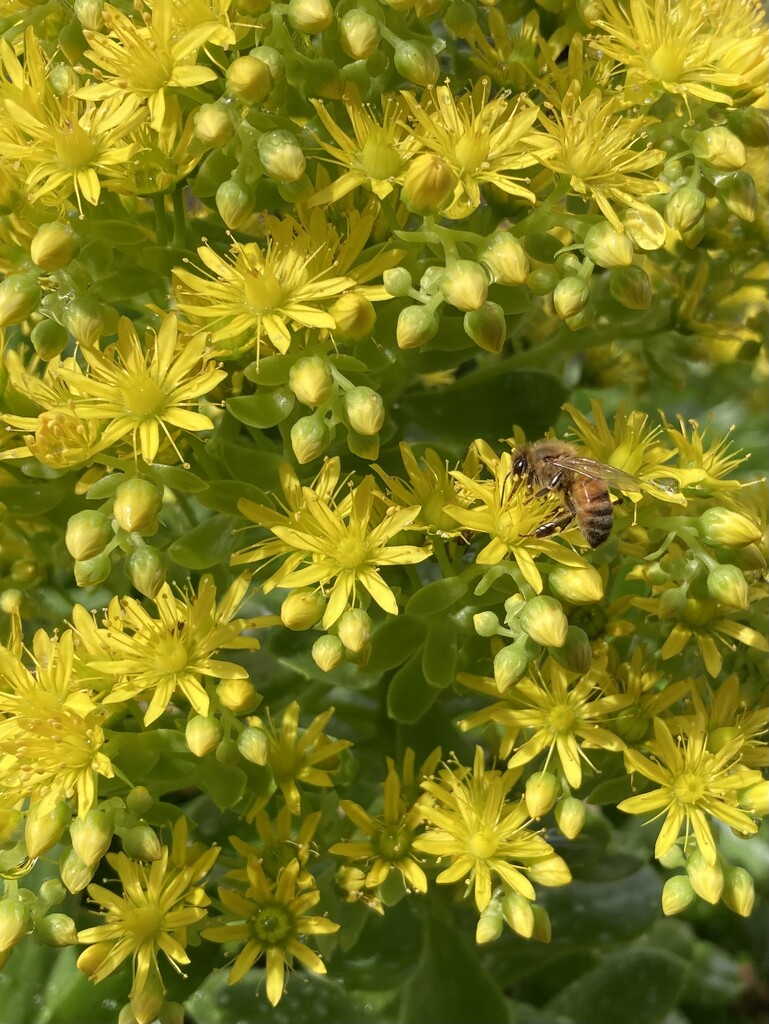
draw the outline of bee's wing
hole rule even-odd
[[[616,468],[582,456],[560,456],[549,460],[556,466],[589,478],[601,480],[626,492],[639,492],[645,490],[660,490],[672,494],[678,493],[679,488],[676,480],[669,477],[657,479],[642,480],[634,476]]]

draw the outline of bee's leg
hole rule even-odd
[[[551,520],[540,525],[533,533],[525,535],[543,538],[551,536],[566,529],[571,524],[575,517],[575,510],[561,510],[561,514],[556,516]]]

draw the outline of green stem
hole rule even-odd
[[[174,222],[172,242],[172,246],[178,248],[184,248],[186,240],[186,215],[183,186],[173,192],[173,202]]]
[[[165,195],[156,195],[152,198],[155,220],[157,244],[162,247],[168,246],[168,238],[167,221],[165,207]]]
[[[433,550],[437,561],[443,573],[444,577],[452,577],[456,575],[456,571],[451,561],[448,557],[443,539],[439,537],[433,537]]]
[[[516,226],[516,233],[518,237],[551,227],[551,217],[553,209],[568,192],[570,183],[567,177],[561,176],[550,195],[526,218]]]

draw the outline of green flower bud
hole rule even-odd
[[[139,785],[131,788],[126,797],[126,808],[132,814],[142,816],[146,814],[154,804],[154,800],[148,790],[145,786]]]
[[[723,893],[724,885],[724,877],[722,869],[717,860],[715,864],[709,864],[705,859],[700,850],[696,849],[687,859],[686,869],[688,878],[695,893],[708,903],[715,904],[719,902]]]
[[[313,460],[322,454],[331,442],[331,434],[323,416],[313,415],[303,417],[296,421],[291,428],[290,435],[292,449],[298,462],[303,465]]]
[[[707,544],[711,546],[730,548],[735,547],[743,547],[760,541],[762,536],[759,526],[743,514],[718,506],[706,510],[698,519],[698,528],[701,539]]]
[[[658,618],[663,620],[680,618],[687,606],[688,598],[686,590],[678,587],[673,587],[663,592],[660,596],[658,611]]]
[[[326,635],[317,639],[312,646],[311,655],[317,666],[324,672],[330,672],[345,660],[345,648],[338,636]]]
[[[367,612],[358,608],[346,610],[339,619],[337,625],[337,633],[345,648],[353,653],[357,653],[364,649],[370,642],[373,634],[373,621]]]
[[[165,1001],[162,1006],[158,1018],[158,1024],[184,1024],[186,1019],[184,1006],[178,1003]]]
[[[63,315],[64,325],[77,342],[85,347],[94,346],[105,332],[107,323],[105,308],[95,299],[88,295],[83,295],[71,300],[65,307]]]
[[[3,279],[0,283],[0,328],[22,322],[37,308],[41,298],[41,291],[36,274],[11,274]]]
[[[154,598],[165,581],[166,575],[166,558],[163,552],[154,547],[146,545],[135,549],[128,555],[125,564],[125,571],[130,581],[137,591],[146,597]]]
[[[754,882],[748,871],[741,867],[730,867],[726,869],[724,881],[723,901],[732,911],[745,918],[750,917],[754,906],[755,898]]]
[[[574,625],[569,625],[566,640],[562,647],[551,649],[550,654],[556,662],[568,671],[583,674],[589,670],[592,659],[592,650],[587,633],[579,627]]]
[[[497,354],[502,350],[507,334],[507,324],[503,308],[495,302],[486,301],[480,309],[470,311],[464,314],[463,324],[465,332],[481,349]]]
[[[57,63],[50,67],[47,76],[47,84],[55,95],[60,98],[70,94],[80,87],[81,83],[81,78],[70,65],[63,63]]]
[[[163,848],[154,830],[143,822],[122,831],[120,837],[123,850],[128,856],[135,860],[147,862],[153,862],[161,859]]]
[[[381,429],[384,423],[385,415],[384,405],[380,396],[370,388],[363,386],[353,388],[344,394],[342,401],[350,426],[359,434],[366,436],[376,435]]]
[[[533,773],[526,781],[524,794],[527,811],[533,819],[538,820],[550,811],[555,804],[560,790],[558,779],[551,773],[547,771],[539,771]]]
[[[747,581],[741,570],[735,566],[729,564],[715,567],[709,571],[707,578],[707,591],[712,598],[729,607],[747,611],[750,605],[749,590]]]
[[[501,935],[504,921],[502,906],[500,900],[492,899],[481,913],[476,928],[476,941],[479,945],[494,941]]]
[[[268,763],[269,744],[267,736],[263,728],[250,725],[243,730],[239,736],[237,742],[238,749],[243,757],[251,763],[263,766]]]
[[[488,285],[488,276],[480,264],[467,260],[458,260],[446,268],[441,277],[440,285],[443,296],[449,304],[464,312],[480,309],[487,299]]]
[[[445,0],[416,0],[414,7],[415,13],[420,20],[429,21],[433,20],[441,11],[444,5]]]
[[[569,840],[575,839],[582,832],[586,816],[585,804],[573,796],[568,796],[559,801],[555,807],[555,816],[558,827],[562,834]]]
[[[54,913],[38,919],[35,924],[35,937],[46,946],[60,948],[77,944],[77,929],[72,918],[65,914],[59,913]]]
[[[739,798],[740,806],[749,813],[761,818],[769,816],[769,781],[761,781],[750,786],[739,792]]]
[[[532,910],[534,921],[534,926],[531,937],[537,941],[546,943],[551,941],[552,935],[552,925],[549,915],[546,910],[537,904],[532,904]]]
[[[112,514],[119,527],[128,533],[155,530],[157,526],[157,518],[162,506],[162,491],[148,480],[140,477],[133,477],[121,483],[117,488],[112,510]]]
[[[468,39],[477,24],[477,15],[474,6],[466,0],[452,0],[443,18],[444,23],[452,36],[459,39]]]
[[[62,853],[59,865],[59,872],[62,881],[70,893],[74,894],[83,891],[91,881],[98,866],[98,862],[90,866],[84,863],[73,849]]]
[[[237,765],[240,759],[240,753],[236,741],[229,739],[224,739],[216,746],[215,757],[218,762],[229,767],[233,767]]]
[[[552,293],[561,280],[561,279],[555,267],[543,266],[533,268],[526,279],[526,285],[536,296],[542,296]]]
[[[11,615],[20,610],[24,599],[22,592],[16,588],[9,588],[0,592],[0,610],[9,615]]]
[[[252,55],[246,55],[235,58],[229,65],[226,72],[227,90],[231,95],[249,105],[256,105],[262,103],[268,96],[272,87],[272,78],[268,66],[262,61]]]
[[[399,348],[405,350],[417,348],[425,344],[434,337],[439,327],[439,321],[434,313],[420,305],[415,305],[403,309],[399,314],[396,327],[396,340]]]
[[[604,583],[599,571],[592,566],[586,565],[581,567],[559,566],[550,573],[548,580],[549,587],[555,596],[571,603],[580,605],[593,603],[601,600],[604,595]]]
[[[458,179],[451,167],[438,155],[430,153],[423,153],[411,159],[406,170],[401,191],[401,198],[409,211],[420,216],[431,215],[442,211],[451,201]]]
[[[747,159],[745,147],[741,140],[724,126],[715,126],[698,134],[691,147],[693,155],[698,159],[712,167],[721,170],[736,170],[744,166]]]
[[[339,40],[344,52],[354,60],[366,60],[377,51],[380,41],[380,30],[378,21],[370,14],[363,10],[354,9],[349,11],[340,19],[338,27]]]
[[[111,521],[103,514],[94,510],[83,510],[70,517],[67,523],[65,535],[65,545],[72,558],[78,560],[86,560],[102,553],[109,542],[114,536]]]
[[[268,68],[274,84],[280,82],[285,78],[285,57],[279,50],[274,47],[267,45],[260,45],[255,47],[250,51],[250,55],[262,61]],[[271,0],[266,0],[266,7],[269,7]]]
[[[59,221],[54,221],[40,226],[31,242],[30,253],[32,260],[36,266],[45,271],[55,271],[67,266],[76,256],[80,246],[77,238],[70,226]]]
[[[553,293],[553,301],[556,313],[562,320],[567,320],[582,312],[588,304],[590,296],[588,288],[579,277],[568,277],[558,281]]]
[[[692,902],[695,898],[695,892],[688,878],[683,875],[676,875],[666,880],[663,887],[662,898],[662,911],[667,916],[672,916],[683,912]]]
[[[12,948],[24,937],[30,928],[31,920],[30,912],[26,905],[17,899],[8,898],[0,900],[0,953]]]
[[[521,638],[514,643],[503,648],[496,655],[494,659],[494,676],[496,684],[500,692],[504,693],[524,676],[532,659],[532,655],[529,650],[525,638]]]
[[[221,704],[228,709],[236,714],[246,714],[255,709],[261,699],[250,680],[243,678],[224,679],[216,686],[216,694]]]
[[[500,627],[499,617],[494,613],[490,611],[484,611],[473,615],[473,623],[476,633],[483,637],[490,637],[498,634]]]
[[[738,171],[721,179],[717,185],[717,189],[727,208],[741,220],[751,223],[755,220],[758,202],[758,197],[755,183],[752,177],[744,171]]]
[[[197,757],[203,757],[213,752],[217,747],[222,737],[222,728],[218,719],[212,716],[195,715],[187,723],[185,729],[185,740],[190,751]]]
[[[93,808],[84,817],[75,819],[70,826],[70,836],[73,850],[85,865],[94,865],[98,863],[109,849],[114,831],[114,820],[112,815],[105,811],[98,808]]]
[[[558,601],[553,598],[545,596],[538,596],[528,600],[519,615],[519,621],[526,632],[535,642],[547,647],[561,647],[565,644],[568,633],[568,621],[562,610]]]
[[[432,51],[424,44],[415,40],[408,41],[400,40],[395,44],[394,57],[394,63],[398,72],[403,78],[417,86],[427,87],[435,84],[440,74],[440,66]]]
[[[40,811],[38,804],[33,804],[26,817],[24,838],[28,856],[33,859],[37,858],[49,850],[61,839],[69,824],[71,815],[68,805],[63,800],[52,809]]]
[[[621,269],[613,270],[610,275],[609,288],[610,293],[614,299],[626,308],[636,310],[648,309],[651,305],[652,297],[651,283],[645,271],[639,267],[632,266]]]
[[[339,297],[332,306],[330,311],[336,325],[334,331],[335,336],[344,341],[359,341],[371,337],[376,321],[376,313],[373,305],[369,299],[352,291]]]
[[[664,246],[666,239],[665,223],[662,217],[656,210],[649,206],[643,206],[642,208],[636,207],[627,209],[623,219],[623,227],[637,249],[648,251],[654,251]]]
[[[194,133],[197,139],[207,146],[213,148],[219,148],[227,145],[235,132],[235,125],[228,106],[219,102],[202,104],[194,116]]]
[[[686,246],[691,249],[697,247],[704,237],[705,231],[705,217],[703,216],[693,228],[680,232],[681,239]]]
[[[321,619],[326,607],[326,601],[321,592],[317,590],[296,590],[289,594],[281,605],[280,614],[281,620],[286,627],[295,631],[302,631],[310,629]]]
[[[333,20],[333,9],[329,0],[289,0],[288,13],[288,19],[291,27],[298,31],[308,35],[320,33],[330,26]]]
[[[686,861],[681,846],[676,843],[657,858],[659,863],[668,870],[674,870],[685,866]]]
[[[528,876],[533,883],[552,887],[556,887],[568,884],[572,879],[571,873],[565,861],[560,856],[553,854],[540,861],[536,861],[528,866]]]
[[[269,176],[279,181],[288,182],[295,182],[302,178],[306,169],[306,160],[302,149],[293,133],[282,129],[265,133],[258,138],[257,147],[260,160],[265,170]]]
[[[289,387],[300,402],[305,405],[314,408],[327,401],[333,390],[334,381],[328,361],[318,356],[302,357],[292,365],[289,372]]]
[[[668,199],[665,207],[664,216],[665,220],[669,226],[680,233],[690,230],[696,226],[701,219],[705,211],[705,197],[699,189],[689,186],[685,186],[672,193]]]
[[[76,582],[79,587],[86,587],[95,586],[105,581],[110,574],[112,566],[110,555],[102,553],[89,559],[75,561],[73,568]]]
[[[524,938],[531,938],[534,931],[535,923],[532,905],[526,898],[509,888],[505,893],[502,905],[504,919],[513,931]]]
[[[727,111],[728,126],[741,140],[748,147],[762,148],[769,145],[769,121],[766,115],[766,111],[755,107],[745,107]]]
[[[74,13],[83,28],[95,32],[99,31],[102,27],[104,23],[103,16],[103,0],[74,0]]]
[[[490,243],[479,255],[479,259],[488,269],[494,282],[507,286],[522,285],[529,275],[529,260],[524,248],[515,236],[508,232],[500,232],[494,235]]]
[[[215,202],[219,213],[226,226],[232,230],[236,229],[246,222],[253,213],[255,206],[255,199],[253,191],[250,187],[233,179],[229,179],[221,183],[216,191]]]
[[[610,269],[631,266],[633,258],[633,242],[627,234],[618,232],[607,222],[601,222],[591,227],[584,238],[584,253],[594,263],[606,269]]]
[[[64,326],[51,319],[44,319],[36,324],[31,332],[30,339],[37,355],[45,361],[49,361],[62,353],[67,346],[68,338],[68,332]]]
[[[404,267],[396,267],[383,271],[383,285],[388,294],[394,297],[404,297],[408,295],[413,286],[413,280],[409,271]]]

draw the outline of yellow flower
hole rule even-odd
[[[267,998],[274,1007],[282,999],[286,967],[291,968],[295,959],[306,968],[318,974],[326,974],[326,969],[319,955],[301,941],[300,936],[330,934],[338,930],[339,925],[324,917],[307,915],[307,911],[318,903],[321,895],[316,888],[306,889],[297,895],[297,880],[300,869],[299,861],[294,861],[279,872],[275,881],[267,876],[259,860],[252,855],[247,861],[248,886],[243,896],[234,889],[219,888],[219,897],[228,913],[223,924],[211,926],[203,930],[203,937],[215,942],[244,944],[230,970],[227,983],[236,984],[261,957],[265,957]]]
[[[388,493],[401,507],[422,506],[414,523],[445,538],[456,536],[461,532],[455,521],[444,510],[444,506],[458,499],[446,462],[431,448],[426,449],[419,461],[415,455],[410,445],[402,441],[399,446],[402,460],[409,482],[388,474],[378,466],[373,467],[387,486]]]
[[[740,488],[739,480],[723,480],[749,458],[739,449],[734,449],[731,437],[734,427],[730,428],[722,437],[715,436],[706,440],[707,426],[701,430],[698,423],[692,419],[687,423],[679,416],[677,429],[663,418],[665,432],[678,454],[675,476],[683,486],[700,486],[712,491],[736,490]]]
[[[437,883],[451,884],[467,878],[468,891],[472,888],[477,909],[480,913],[488,906],[492,896],[492,876],[497,875],[507,888],[529,900],[535,900],[535,891],[526,874],[546,863],[554,869],[555,885],[567,884],[571,877],[565,864],[543,837],[525,827],[529,817],[523,799],[511,803],[506,797],[518,776],[518,772],[485,770],[483,748],[476,747],[472,769],[458,765],[454,769],[445,768],[435,780],[426,780],[421,784],[432,801],[423,805],[422,812],[429,826],[428,831],[413,842],[414,849],[452,862],[436,878]]]
[[[202,850],[187,847],[187,819],[181,816],[174,827],[172,851],[163,846],[160,858],[148,866],[131,859],[123,853],[108,854],[106,859],[119,876],[120,894],[94,883],[87,888],[91,899],[102,907],[105,923],[79,931],[77,940],[90,946],[79,957],[77,965],[94,983],[99,983],[130,957],[133,969],[133,981],[130,996],[132,1010],[139,1024],[149,1024],[158,1016],[165,992],[158,963],[158,955],[161,950],[174,966],[191,963],[185,951],[189,928],[205,917],[209,899],[199,884],[212,868],[220,852],[219,847]]]
[[[572,192],[586,199],[593,199],[603,214],[619,232],[623,230],[613,204],[641,208],[640,198],[666,191],[666,186],[646,176],[646,172],[660,164],[664,156],[663,152],[644,146],[643,128],[652,122],[648,117],[622,117],[623,101],[617,94],[605,98],[599,89],[595,89],[582,99],[579,83],[573,83],[566,93],[558,110],[550,103],[546,104],[547,112],[540,112],[540,119],[548,134],[557,145],[552,149],[543,148],[538,158],[544,166],[565,177]]]
[[[662,857],[675,843],[685,822],[687,840],[691,829],[699,849],[708,864],[713,865],[717,859],[717,850],[707,815],[714,817],[745,835],[754,835],[758,828],[747,813],[739,808],[738,792],[761,780],[761,773],[741,766],[740,758],[744,737],[738,736],[723,745],[716,754],[707,750],[707,734],[704,716],[698,715],[691,720],[688,734],[674,740],[664,720],[657,717],[654,722],[655,739],[647,744],[652,759],[632,749],[625,750],[625,761],[628,772],[638,772],[656,784],[657,788],[622,801],[616,806],[629,814],[643,814],[654,810],[666,815],[655,846],[655,857]]]
[[[540,67],[541,61],[540,47],[549,48],[540,33],[539,13],[531,10],[525,17],[514,22],[509,21],[499,9],[495,7],[488,10],[488,35],[476,24],[467,40],[471,53],[471,61],[483,74],[488,75],[497,85],[517,91],[522,91],[528,86]]]
[[[264,808],[253,815],[260,842],[258,847],[235,836],[230,836],[229,841],[246,862],[251,857],[257,857],[270,875],[275,876],[293,861],[298,861],[300,868],[297,878],[298,888],[314,887],[314,879],[306,867],[310,854],[314,850],[313,838],[321,820],[322,812],[316,811],[301,817],[295,829],[296,819],[285,804],[272,819]],[[228,878],[246,883],[248,879],[246,869],[228,872]]]

